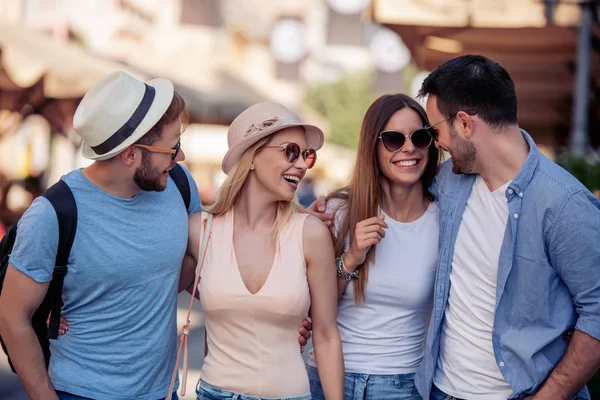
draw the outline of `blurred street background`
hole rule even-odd
[[[72,115],[87,89],[103,76],[115,70],[123,70],[141,79],[168,77],[186,101],[191,120],[182,140],[187,166],[196,179],[204,204],[210,203],[224,178],[219,165],[227,149],[227,126],[244,108],[261,101],[277,101],[295,111],[305,121],[323,127],[327,140],[297,197],[306,206],[317,196],[344,184],[353,164],[361,120],[369,104],[380,94],[402,92],[415,96],[425,76],[442,63],[461,54],[478,53],[499,61],[513,77],[519,98],[519,125],[530,133],[544,153],[568,169],[600,197],[600,0],[0,0],[0,237],[13,225],[36,197],[68,171],[90,164],[80,156],[80,140],[72,126]],[[194,387],[203,352],[203,320],[199,308],[194,317],[190,348],[193,353],[187,398],[194,398]],[[0,353],[0,399],[26,399]],[[190,296],[183,294],[180,299],[180,318],[184,316]]]

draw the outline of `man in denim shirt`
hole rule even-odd
[[[439,263],[435,287],[434,304],[424,358],[417,377],[419,391],[425,399],[491,399],[524,398],[548,399],[591,398],[584,384],[596,371],[600,363],[600,202],[575,178],[540,153],[532,139],[517,123],[517,100],[514,84],[506,70],[497,63],[482,56],[466,55],[449,61],[436,69],[423,83],[420,94],[427,97],[427,112],[436,134],[436,145],[449,152],[452,158],[441,167],[434,190],[441,206]]]

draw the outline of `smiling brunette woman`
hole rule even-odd
[[[364,118],[359,139],[357,158],[350,185],[330,195],[327,202],[327,213],[334,213],[335,250],[337,258],[339,304],[338,309],[338,323],[342,340],[345,366],[345,399],[383,400],[420,399],[412,378],[423,356],[423,344],[428,320],[432,307],[434,282],[438,252],[438,207],[428,190],[436,173],[439,160],[439,151],[432,145],[434,133],[429,126],[425,111],[414,99],[401,94],[382,96],[371,105]],[[309,358],[309,376],[313,400],[324,399],[323,383],[328,374],[314,358]]]

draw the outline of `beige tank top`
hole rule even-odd
[[[281,231],[272,267],[263,287],[254,295],[249,292],[240,276],[233,244],[233,210],[225,215],[215,217],[199,284],[200,300],[206,316],[205,324],[208,336],[208,352],[201,371],[201,379],[209,384],[232,392],[267,398],[276,398],[302,396],[310,393],[308,378],[298,342],[298,329],[303,319],[307,317],[310,306],[310,298],[302,240],[303,224],[308,214],[296,214],[287,226]]]

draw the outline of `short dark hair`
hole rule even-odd
[[[418,97],[433,95],[437,97],[437,106],[440,112],[448,118],[456,115],[458,111],[476,112],[480,119],[494,127],[500,128],[517,123],[517,97],[514,84],[508,72],[497,62],[480,55],[464,55],[448,61],[437,68],[425,79],[419,92]]]

